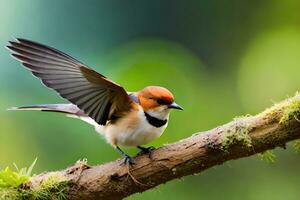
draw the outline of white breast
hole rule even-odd
[[[100,126],[96,127],[96,130],[104,135],[108,142],[114,145],[131,146],[135,146],[142,145],[146,144],[159,137],[160,137],[167,126],[167,123],[159,128],[155,127],[148,122],[145,116],[143,109],[139,106],[139,110],[134,113],[137,117],[136,118],[137,122],[134,126],[130,125],[126,119],[122,120],[122,118],[118,123],[104,126]],[[166,114],[166,120],[169,116],[169,113]]]

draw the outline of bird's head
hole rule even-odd
[[[144,111],[153,116],[158,118],[163,119],[167,118],[171,109],[174,109],[183,110],[182,107],[175,103],[173,94],[168,90],[166,88],[157,86],[148,86],[142,90],[138,93],[138,97],[140,104],[144,110]]]

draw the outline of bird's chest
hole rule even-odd
[[[113,136],[116,141],[117,145],[131,146],[135,146],[142,145],[146,144],[159,137],[160,137],[167,126],[167,123],[159,127],[154,126],[150,124],[145,115],[143,111],[138,111],[135,118],[132,118],[133,121],[127,120],[122,121],[114,128],[112,127],[110,135]]]

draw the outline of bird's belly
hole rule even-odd
[[[143,145],[148,143],[161,136],[165,128],[161,127],[162,128],[157,128],[150,125],[148,126],[150,127],[141,127],[131,132],[129,131],[128,133],[120,135],[118,139],[118,141],[121,145],[130,146],[134,146]]]
[[[107,127],[107,128],[105,136],[109,143],[115,143],[115,145],[129,146],[133,146],[144,145],[161,136],[167,125],[167,124],[163,126],[158,128],[151,125],[147,123],[140,123],[139,125],[133,128],[124,126],[123,127],[119,126],[115,126]]]

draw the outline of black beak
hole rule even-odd
[[[183,108],[176,103],[174,102],[168,106],[168,108],[173,109],[183,110]]]

